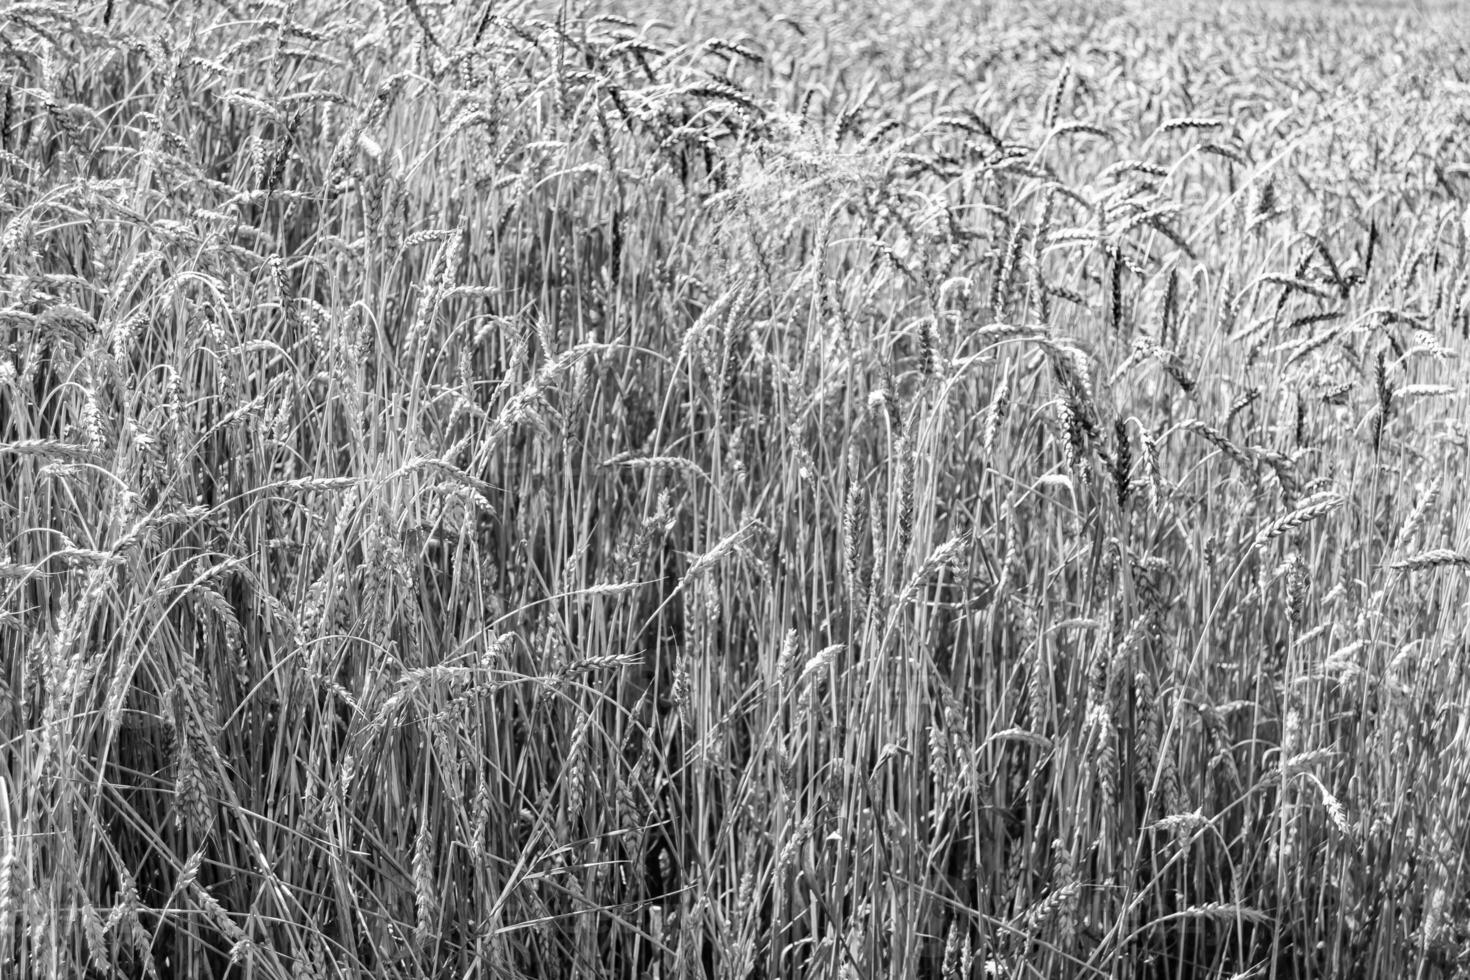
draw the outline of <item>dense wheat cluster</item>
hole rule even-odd
[[[1470,976],[1470,577],[1465,370],[1470,292],[1470,53],[1449,16],[1351,7],[824,0],[773,12],[651,3],[588,7],[446,2],[42,2],[0,7],[0,975],[260,978],[1282,978]]]

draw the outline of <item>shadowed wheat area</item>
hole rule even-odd
[[[1459,493],[1467,481],[1466,349],[1470,322],[1470,61],[1464,19],[1385,6],[834,1],[782,7],[392,2],[42,2],[0,8],[0,971],[5,977],[456,978],[1446,978],[1470,976],[1470,532]]]

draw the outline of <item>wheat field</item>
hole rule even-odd
[[[1465,364],[1470,328],[1470,58],[1466,17],[1447,5],[815,0],[789,5],[270,0],[41,1],[0,6],[0,972],[5,978],[833,978],[1470,978],[1470,535]]]

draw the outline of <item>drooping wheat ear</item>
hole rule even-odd
[[[95,906],[87,901],[81,908],[81,916],[88,953],[89,962],[98,969],[103,969],[109,960],[109,949],[106,937],[104,924]]]
[[[585,657],[568,664],[568,674],[594,673],[602,671],[622,669],[635,666],[642,662],[643,656],[637,652],[625,652],[619,654]],[[625,585],[593,586],[585,590],[581,590],[579,594],[592,595],[604,594],[610,589],[616,592],[626,591]]]
[[[1197,418],[1181,423],[1181,428],[1198,433],[1232,460],[1254,484],[1257,477],[1256,466],[1246,451],[1237,446],[1214,427]]]
[[[11,78],[7,75],[6,79],[0,80],[0,151],[10,152],[12,148],[9,135],[14,120],[15,100]]]
[[[1307,447],[1307,402],[1298,390],[1297,395],[1297,420],[1292,431],[1299,451]]]
[[[927,750],[929,771],[937,788],[949,787],[952,774],[951,741],[942,723],[936,722],[929,726],[927,734]]]
[[[993,318],[997,322],[1006,320],[1006,311],[1010,303],[1013,279],[1021,250],[1024,228],[1023,222],[1017,221],[1012,224],[1006,250],[1001,259],[999,267],[992,284],[991,302]]]
[[[1050,663],[1040,642],[1028,646],[1027,697],[1027,717],[1031,732],[1044,736],[1047,730],[1051,712],[1051,699],[1054,687]]]
[[[1261,388],[1253,386],[1247,389],[1233,400],[1227,414],[1223,427],[1228,431],[1237,416],[1261,397]]]
[[[1126,420],[1119,418],[1114,421],[1114,452],[1112,462],[1112,475],[1115,486],[1117,503],[1120,511],[1126,511],[1131,489],[1130,477],[1132,464],[1131,444],[1128,436]]]
[[[993,457],[996,438],[1001,425],[1007,416],[1009,410],[1011,377],[1008,370],[1000,380],[987,411],[982,437],[982,446],[987,458]]]
[[[738,528],[720,540],[710,551],[698,556],[688,569],[678,588],[683,591],[699,575],[713,567],[736,550],[745,538],[764,526],[758,519],[750,518]]]
[[[490,793],[490,781],[482,772],[477,775],[477,786],[471,802],[470,811],[472,818],[468,849],[472,860],[478,865],[484,860],[486,837],[489,827],[492,805],[492,799]]]
[[[196,584],[188,592],[190,604],[201,621],[215,620],[222,634],[221,652],[225,661],[229,664],[242,690],[249,688],[248,663],[243,646],[244,634],[233,609],[222,595],[205,585]]]
[[[1160,305],[1160,311],[1156,331],[1158,344],[1162,346],[1170,346],[1170,335],[1174,324],[1177,311],[1178,291],[1178,273],[1176,268],[1171,268],[1168,274]]]
[[[1189,812],[1174,812],[1149,825],[1146,829],[1169,833],[1175,836],[1176,840],[1182,843],[1187,836],[1211,824],[1211,820],[1203,815],[1202,808]]]
[[[783,845],[777,857],[775,872],[778,878],[787,870],[796,859],[798,853],[811,837],[814,829],[814,814],[808,813],[800,821]]]
[[[1153,436],[1139,424],[1139,434],[1140,452],[1146,477],[1147,494],[1150,512],[1159,512],[1161,496],[1164,486],[1161,470],[1157,443]]]
[[[1297,508],[1265,525],[1255,536],[1253,543],[1254,548],[1262,548],[1272,540],[1322,517],[1336,510],[1343,502],[1343,498],[1335,492],[1325,491],[1313,495],[1303,500]]]
[[[1350,838],[1354,836],[1352,827],[1349,821],[1346,809],[1340,800],[1329,790],[1324,782],[1314,773],[1307,772],[1300,774],[1302,778],[1314,783],[1320,792],[1323,804],[1334,827],[1344,836]]]
[[[1091,761],[1095,767],[1102,811],[1102,820],[1109,823],[1118,798],[1118,733],[1112,712],[1104,701],[1089,713],[1095,740],[1095,750]]]
[[[676,711],[681,730],[686,737],[692,735],[694,718],[691,698],[693,686],[689,663],[689,655],[679,655],[672,668],[672,680],[669,698]],[[691,621],[699,618],[697,613],[686,614],[686,621]]]
[[[1398,549],[1411,543],[1419,533],[1429,512],[1437,502],[1443,483],[1443,474],[1437,474],[1424,494],[1411,512],[1395,539],[1394,548]]]
[[[1221,923],[1234,924],[1245,922],[1260,924],[1272,922],[1271,915],[1258,909],[1235,903],[1208,902],[1189,907],[1180,911],[1177,915],[1190,917],[1205,918]]]
[[[1425,571],[1443,567],[1470,567],[1470,556],[1452,549],[1442,548],[1423,551],[1394,564],[1392,567],[1398,570],[1413,572]]]
[[[1071,400],[1065,398],[1058,401],[1055,408],[1056,421],[1061,437],[1061,445],[1065,464],[1068,472],[1080,479],[1081,461],[1085,446],[1085,438],[1082,427]]]
[[[1294,343],[1282,346],[1291,349],[1282,366],[1287,367],[1305,360],[1318,351],[1328,346],[1344,333],[1344,328],[1339,326],[1325,330]],[[1353,385],[1349,384],[1341,390],[1349,391]]]
[[[797,682],[814,688],[820,681],[819,674],[834,663],[837,657],[845,648],[845,644],[833,644],[820,650],[809,659],[802,669]]]
[[[8,832],[0,845],[5,848],[3,856],[0,856],[0,950],[8,950],[14,925],[19,919],[17,897],[20,891],[19,860],[20,839],[15,835]]]
[[[1005,548],[996,579],[996,587],[999,592],[1005,592],[1008,588],[1019,564],[1019,537],[1017,530],[1019,519],[1013,501],[1008,500],[1005,511],[1007,520],[1005,536]]]
[[[1097,416],[1095,408],[1095,392],[1093,382],[1093,364],[1088,354],[1074,344],[1043,339],[1039,342],[1049,356],[1054,374],[1071,401],[1088,431],[1088,435],[1096,435]]]
[[[197,833],[203,833],[209,825],[211,813],[203,767],[197,753],[195,740],[181,729],[176,735],[177,770],[175,784],[175,820],[180,829],[191,828]]]
[[[902,571],[912,540],[915,511],[916,454],[910,434],[906,433],[898,442],[899,490],[899,502],[898,525],[899,537],[897,551],[898,569]]]
[[[797,631],[793,628],[788,630],[784,637],[775,666],[775,680],[778,697],[783,700],[790,692],[793,687],[795,663],[798,639]]]
[[[1222,128],[1227,122],[1219,118],[1196,117],[1179,117],[1164,122],[1159,128],[1159,133],[1171,133],[1186,130],[1193,130],[1208,131]]]
[[[1209,769],[1220,768],[1225,791],[1232,799],[1239,796],[1243,789],[1235,754],[1235,748],[1229,737],[1225,723],[1216,707],[1210,704],[1199,705],[1202,724],[1211,753],[1208,764]]]
[[[1294,630],[1300,630],[1303,622],[1305,601],[1309,583],[1305,562],[1300,554],[1293,552],[1287,559],[1286,577],[1287,581],[1286,598],[1286,608],[1288,620]]]
[[[888,542],[887,505],[884,495],[875,493],[869,495],[869,521],[871,549],[866,559],[862,573],[865,593],[869,602],[867,613],[868,621],[879,621],[883,613],[884,603],[887,598],[890,558]]]
[[[927,379],[933,379],[938,375],[939,365],[938,349],[940,344],[936,317],[928,316],[921,318],[919,323],[920,341],[920,367],[922,375]]]
[[[1134,748],[1138,758],[1138,776],[1142,790],[1146,794],[1145,803],[1150,803],[1157,779],[1159,796],[1157,802],[1162,813],[1174,813],[1178,802],[1177,775],[1174,771],[1172,753],[1162,753],[1160,739],[1164,729],[1163,714],[1159,707],[1157,689],[1152,675],[1145,671],[1137,671],[1134,678],[1134,697],[1136,716],[1134,731]]]
[[[181,825],[188,825],[203,834],[212,824],[211,797],[217,793],[216,777],[219,771],[216,754],[219,742],[220,729],[213,695],[193,651],[186,651],[180,661],[180,674],[175,688],[176,708],[175,718],[178,759],[176,786],[177,817]]]
[[[970,537],[969,531],[962,531],[939,545],[924,561],[909,580],[900,594],[899,601],[901,605],[908,602],[931,576],[942,570],[953,566],[969,545]]]
[[[1126,709],[1126,679],[1133,674],[1138,651],[1148,636],[1156,620],[1151,612],[1141,612],[1132,619],[1125,631],[1118,638],[1118,629],[1114,626],[1113,635],[1117,637],[1116,644],[1107,654],[1106,661],[1105,698],[1114,717],[1120,717]]]
[[[1373,419],[1372,443],[1375,453],[1380,450],[1382,436],[1390,417],[1394,393],[1394,389],[1388,380],[1384,349],[1380,349],[1377,355],[1375,370],[1375,387],[1377,398],[1376,414]]]
[[[1080,885],[1075,872],[1075,865],[1071,855],[1060,839],[1053,839],[1054,870],[1053,879],[1056,890],[1047,898],[1057,916],[1059,946],[1065,951],[1070,950],[1075,942],[1077,913],[1080,897]]]
[[[1314,283],[1303,278],[1311,265],[1312,252],[1306,251],[1301,257],[1289,277],[1280,277],[1270,273],[1260,277],[1256,282],[1271,282],[1280,284],[1282,288],[1271,318],[1273,322],[1277,322],[1294,292],[1303,292],[1326,299],[1328,294]]]
[[[856,484],[849,488],[844,509],[842,529],[844,546],[845,572],[847,581],[850,615],[853,620],[852,627],[856,630],[866,599],[862,592],[861,569],[861,541],[865,534],[868,511],[863,488]]]
[[[147,975],[156,979],[157,973],[149,954],[153,940],[152,934],[142,924],[138,913],[142,908],[140,896],[134,879],[124,867],[118,870],[120,883],[114,905],[106,923],[106,931],[118,935],[120,942],[125,942],[131,949],[133,956],[142,959]],[[5,934],[0,930],[0,938]]]
[[[1050,291],[1045,279],[1043,264],[1044,247],[1048,236],[1058,194],[1054,188],[1047,191],[1043,200],[1041,212],[1032,234],[1030,267],[1031,271],[1030,281],[1032,294],[1035,300],[1036,322],[1045,327],[1051,323]]]
[[[880,385],[869,394],[867,404],[869,416],[875,418],[881,413],[886,420],[890,430],[891,438],[896,439],[901,438],[904,433],[904,420],[895,392],[896,388],[894,379],[890,371],[885,367],[882,372]]]
[[[219,901],[196,878],[192,883],[196,898],[218,930],[233,946],[250,942],[248,935]]]
[[[1071,69],[1070,61],[1065,61],[1048,94],[1041,122],[1041,129],[1043,133],[1049,131],[1055,126],[1064,92],[1070,77]]]
[[[421,806],[419,826],[415,839],[412,863],[415,909],[415,922],[414,939],[420,949],[426,948],[430,941],[438,914],[438,900],[434,884],[434,860],[432,835],[429,831],[429,809],[426,803]]]
[[[641,456],[625,451],[603,460],[603,466],[619,466],[631,468],[658,469],[677,469],[706,482],[712,480],[697,463],[684,457],[674,456]]]
[[[1233,268],[1226,272],[1221,282],[1218,293],[1219,321],[1219,329],[1222,334],[1229,335],[1238,321],[1244,296],[1244,292],[1237,289],[1237,277]]]
[[[582,813],[585,804],[589,782],[589,729],[592,715],[589,713],[583,716],[574,733],[565,764],[566,772],[566,807],[569,820],[576,820]],[[687,703],[687,694],[684,699]]]
[[[1257,185],[1255,200],[1253,206],[1253,219],[1267,218],[1273,215],[1278,208],[1274,175],[1269,174]]]
[[[941,969],[941,980],[958,980],[959,976],[960,956],[960,939],[959,920],[951,921],[947,933]]]
[[[1011,339],[1020,338],[1037,339],[1041,328],[1033,325],[1012,324],[1001,322],[995,322],[980,328],[974,334],[974,339],[983,347],[994,346]]]
[[[461,762],[460,734],[462,721],[455,712],[445,712],[436,716],[428,725],[433,742],[435,766],[443,781],[445,795],[454,800],[463,800],[467,796],[463,783],[464,777]]]
[[[1124,265],[1121,252],[1121,246],[1115,245],[1108,249],[1109,292],[1108,293],[1109,329],[1114,336],[1120,336],[1122,332],[1123,304],[1122,278]]]
[[[1297,466],[1289,455],[1271,450],[1256,450],[1261,459],[1276,475],[1276,482],[1282,492],[1282,502],[1289,508],[1297,506],[1297,498],[1301,497],[1301,481],[1297,474]]]
[[[734,388],[741,375],[742,359],[740,355],[740,343],[743,338],[743,327],[747,321],[747,316],[758,299],[759,288],[752,280],[744,279],[735,288],[735,295],[724,314],[719,332],[721,343],[719,358],[719,391],[722,398],[727,396]]]

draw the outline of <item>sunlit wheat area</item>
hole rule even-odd
[[[762,6],[671,0],[43,0],[0,6],[0,976],[10,980],[601,980],[1089,980],[1447,980],[1470,977],[1470,416],[1470,16],[1449,5],[962,0],[822,0]]]

